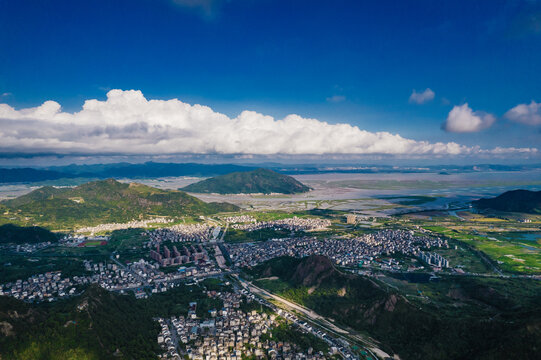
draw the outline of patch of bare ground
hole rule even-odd
[[[6,321],[2,321],[1,323],[0,321],[0,333],[4,335],[5,336],[11,336],[15,335],[15,332],[13,330],[13,325]]]

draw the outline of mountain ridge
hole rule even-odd
[[[195,216],[213,214],[218,212],[237,211],[238,207],[228,203],[207,203],[181,191],[175,190],[163,190],[136,183],[122,183],[112,179],[89,182],[76,187],[63,188],[43,187],[14,199],[4,200],[0,204],[12,213],[21,213],[38,223],[56,227],[64,225],[96,225],[101,223],[120,222],[126,222],[134,219],[147,218],[154,216]]]
[[[537,287],[525,300],[520,294],[510,299],[503,290],[507,291],[508,282],[499,287],[496,279],[490,280],[467,278],[443,278],[432,286],[445,296],[445,301],[434,301],[419,302],[414,297],[407,298],[397,290],[376,279],[340,272],[331,261],[320,256],[310,256],[301,259],[288,257],[275,258],[245,271],[253,279],[255,285],[265,288],[284,298],[313,310],[320,315],[358,331],[365,332],[382,342],[380,348],[390,354],[397,353],[401,359],[461,359],[465,358],[486,359],[506,359],[512,357],[524,359],[534,359],[541,344],[541,316],[537,304],[541,293]],[[513,286],[522,288],[525,283],[518,280]],[[485,340],[478,342],[481,337]]]
[[[471,202],[477,209],[491,209],[501,211],[531,213],[537,214],[541,213],[541,191],[534,191],[519,189],[505,192],[493,198],[484,198]]]

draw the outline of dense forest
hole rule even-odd
[[[7,224],[0,226],[0,244],[11,243],[18,244],[29,243],[52,242],[57,242],[62,235],[57,233],[54,233],[44,228],[34,226],[26,227],[22,227],[12,224]]]
[[[5,359],[29,360],[42,359],[52,360],[65,359],[155,359],[160,350],[156,340],[160,329],[154,318],[161,317],[187,315],[189,301],[198,301],[197,313],[202,317],[208,316],[208,311],[212,308],[221,308],[222,304],[219,300],[208,298],[204,292],[203,287],[182,285],[162,294],[156,294],[149,298],[137,301],[133,295],[120,295],[109,292],[93,284],[80,296],[51,303],[29,304],[10,298],[0,296],[0,358]]]

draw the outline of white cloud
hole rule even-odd
[[[424,92],[418,93],[417,94],[416,90],[413,90],[411,95],[410,96],[409,101],[410,103],[423,104],[430,101],[434,99],[435,95],[435,93],[429,88],[428,88],[423,91]]]
[[[369,132],[347,124],[331,124],[293,114],[279,120],[253,111],[243,111],[233,119],[206,106],[186,104],[176,99],[168,100],[147,100],[140,91],[111,90],[107,94],[107,101],[86,100],[81,111],[73,113],[63,112],[58,102],[48,101],[37,107],[17,110],[6,104],[0,104],[0,153],[115,154],[138,154],[155,155],[178,154],[251,154],[257,155],[354,154],[427,155],[466,155],[491,152],[477,147],[468,147],[455,143],[432,143],[404,138],[400,135],[387,132]],[[512,149],[510,152],[535,152],[536,149]]]
[[[533,101],[529,104],[520,104],[509,110],[505,115],[505,117],[512,121],[518,122],[524,124],[534,126],[541,125],[541,103],[537,103]]]
[[[490,114],[479,112],[475,112],[466,104],[459,106],[454,106],[452,110],[449,113],[446,121],[442,126],[445,131],[451,132],[464,133],[477,132],[490,127],[495,121],[495,117]]]

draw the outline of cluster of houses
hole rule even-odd
[[[175,225],[170,227],[152,230],[146,232],[150,240],[148,246],[153,247],[157,244],[165,241],[172,242],[208,242],[212,237],[213,229],[214,228],[206,224],[191,224],[187,225]]]
[[[3,253],[15,253],[19,254],[21,253],[30,254],[36,251],[45,249],[53,244],[49,241],[45,242],[33,243],[25,243],[19,244],[9,243],[0,245],[0,251]]]
[[[299,231],[320,230],[325,229],[331,225],[330,220],[317,218],[302,218],[294,217],[284,219],[251,223],[247,224],[233,224],[231,227],[235,229],[248,231],[252,231],[269,228],[274,229],[283,229],[293,231]]]
[[[324,355],[332,355],[331,356],[340,354],[342,358],[349,360],[358,359],[347,342],[324,331],[299,318],[293,313],[277,307],[274,303],[270,302],[259,296],[255,296],[251,291],[249,287],[245,287],[239,291],[247,298],[257,302],[271,309],[276,314],[288,321],[288,324],[302,333],[306,334],[310,334],[323,341],[329,346],[329,354]],[[320,353],[315,353],[309,349],[307,349],[307,354],[298,353],[293,356],[287,358],[296,360],[307,359],[320,359],[323,355]],[[247,284],[240,282],[244,286]]]
[[[243,223],[252,223],[256,222],[256,219],[253,217],[249,215],[240,215],[238,216],[234,216],[224,217],[222,220],[230,224]]]
[[[259,312],[254,310],[247,312],[240,309],[240,305],[243,300],[243,296],[236,292],[229,292],[217,293],[208,294],[219,298],[223,301],[223,308],[219,310],[212,309],[205,318],[198,318],[196,312],[197,303],[191,302],[187,316],[172,317],[168,319],[158,319],[162,330],[158,338],[158,343],[162,345],[165,351],[161,358],[178,359],[185,357],[195,360],[240,360],[249,357],[277,359],[322,359],[326,356],[322,353],[316,353],[311,348],[304,352],[296,343],[276,341],[272,338],[272,329],[279,324],[277,316],[273,313]]]
[[[62,278],[60,270],[43,274],[34,275],[25,280],[18,280],[0,285],[0,295],[10,296],[20,300],[29,301],[42,301],[47,300],[51,301],[55,299],[69,296],[75,294],[77,282],[67,278]]]
[[[120,230],[134,228],[146,228],[152,224],[167,224],[173,222],[174,220],[169,218],[163,217],[154,218],[145,220],[133,220],[127,223],[115,223],[101,224],[96,226],[90,227],[84,227],[77,229],[77,233],[89,233],[93,235],[97,233],[108,232],[116,230]]]
[[[413,231],[399,230],[383,230],[374,233],[352,238],[330,238],[322,240],[314,237],[306,237],[277,239],[255,244],[228,244],[228,251],[231,259],[237,267],[253,266],[273,258],[282,256],[303,257],[313,255],[324,255],[331,259],[337,264],[344,266],[357,266],[363,264],[368,264],[376,258],[382,255],[391,255],[397,253],[416,256],[424,249],[435,247],[448,247],[447,241],[437,237],[414,235]]]
[[[51,301],[61,298],[78,294],[78,289],[90,284],[97,284],[106,290],[120,292],[133,291],[137,298],[145,298],[150,293],[164,292],[177,285],[182,281],[221,274],[221,270],[214,265],[209,263],[205,266],[179,267],[177,272],[169,273],[160,272],[160,266],[141,259],[125,266],[112,262],[107,263],[103,262],[97,263],[88,260],[83,263],[88,274],[79,276],[63,277],[60,271],[34,275],[25,280],[18,280],[0,284],[0,295],[5,295],[29,302]]]

